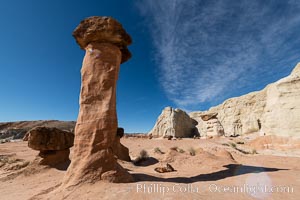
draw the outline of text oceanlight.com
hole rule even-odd
[[[246,193],[250,194],[265,193],[294,193],[294,188],[291,186],[284,186],[280,185],[274,186],[260,184],[252,185],[245,184],[241,185],[220,185],[216,184],[202,185],[202,186],[194,184],[181,184],[177,183],[172,185],[156,184],[136,184],[136,193],[154,194],[154,193],[163,195],[167,193],[200,193],[204,191],[208,191],[212,193]]]

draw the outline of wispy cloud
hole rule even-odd
[[[239,1],[225,0],[212,1],[204,0],[139,0],[137,6],[150,28],[154,45],[157,51],[155,56],[160,69],[160,81],[169,99],[181,107],[190,108],[203,105],[207,102],[217,102],[232,95],[241,93],[248,90],[258,88],[273,80],[273,76],[281,76],[275,73],[286,73],[290,69],[282,68],[286,65],[295,64],[296,60],[300,58],[300,40],[298,36],[300,31],[300,12],[299,1],[293,0],[287,1],[275,0],[271,1],[251,0],[243,0]]]

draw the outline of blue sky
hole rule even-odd
[[[118,84],[117,102],[119,125],[125,128],[126,132],[146,132],[151,129],[164,106],[178,107],[190,111],[207,109],[222,102],[226,99],[264,88],[267,84],[275,81],[289,74],[300,58],[300,2],[296,0],[272,0],[268,1],[258,0],[215,0],[134,0],[63,0],[27,0],[11,0],[0,3],[0,22],[1,26],[0,37],[1,46],[0,51],[0,92],[0,121],[36,120],[41,119],[76,120],[79,108],[80,70],[84,54],[70,34],[83,18],[91,16],[112,16],[122,23],[127,32],[133,37],[133,43],[129,48],[133,55],[132,59],[121,66]]]

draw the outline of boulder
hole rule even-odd
[[[28,146],[33,149],[36,150],[42,151],[53,150],[63,150],[68,149],[73,146],[74,140],[74,134],[71,132],[64,131],[56,128],[40,127],[35,127],[27,132],[25,137],[28,141]]]
[[[69,156],[70,152],[69,148],[73,146],[74,140],[74,133],[65,131],[56,128],[42,127],[35,127],[27,132],[24,138],[26,140],[28,140],[28,146],[33,149],[40,151],[36,159],[38,164],[43,165],[54,166],[63,163],[69,162]]]
[[[161,173],[173,172],[176,171],[168,162],[166,165],[166,167],[158,167],[154,169],[156,172]]]
[[[196,133],[197,135],[197,128],[196,130],[197,121],[191,119],[187,113],[179,109],[175,109],[171,107],[166,107],[158,118],[155,125],[151,131],[150,130],[149,135],[151,135],[154,137],[167,137],[169,136],[185,138],[186,137],[193,137]]]

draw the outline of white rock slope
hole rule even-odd
[[[218,118],[224,128],[225,135],[240,135],[252,132],[259,131],[267,135],[292,136],[300,137],[300,62],[289,76],[285,77],[274,83],[268,85],[267,87],[260,91],[247,94],[240,97],[232,98],[227,100],[220,105],[211,108],[207,111],[203,112],[196,112],[190,113],[190,116],[198,121],[196,116],[202,114],[215,112],[218,113]],[[201,136],[201,132],[203,128],[200,122],[197,126]]]

